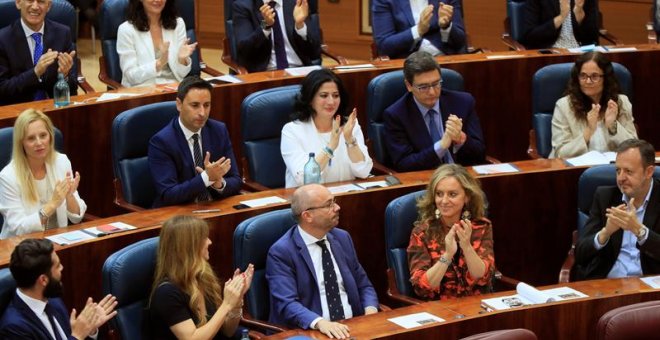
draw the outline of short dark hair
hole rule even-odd
[[[183,101],[188,92],[193,88],[198,89],[205,89],[212,93],[213,86],[209,82],[203,79],[196,75],[191,75],[193,76],[188,76],[181,81],[178,87],[177,98],[181,101]]]
[[[441,70],[440,66],[430,53],[422,51],[416,51],[409,55],[404,62],[404,66],[403,71],[405,80],[409,83],[413,84],[414,77],[419,74],[429,72],[437,69],[440,74]]]
[[[39,276],[43,274],[50,275],[50,271],[52,266],[52,255],[54,248],[51,241],[47,239],[25,239],[16,246],[11,255],[10,262],[10,270],[15,281],[19,288],[28,288],[33,286]]]
[[[312,117],[315,112],[311,104],[320,87],[327,82],[334,82],[337,86],[340,97],[340,104],[336,113],[340,115],[342,125],[345,121],[349,106],[349,99],[348,94],[340,78],[329,69],[320,69],[311,72],[302,80],[300,92],[297,96],[294,106],[294,111],[291,117],[294,120],[308,121]]]
[[[617,153],[621,153],[633,148],[637,148],[639,150],[642,162],[644,168],[655,164],[655,150],[653,145],[646,141],[641,139],[629,139],[620,143],[616,151]]]
[[[147,32],[149,31],[149,21],[145,11],[141,0],[130,0],[126,12],[126,20],[134,26],[138,31]],[[177,0],[167,0],[161,13],[160,20],[161,26],[166,29],[175,29],[177,21],[178,14],[175,2]]]

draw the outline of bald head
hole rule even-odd
[[[315,203],[314,198],[318,198],[321,194],[330,192],[323,186],[318,184],[309,184],[300,187],[296,189],[292,196],[291,205],[292,212],[295,217],[299,218],[302,213],[311,206],[315,206],[314,203]]]
[[[296,218],[300,227],[307,232],[320,239],[328,232],[338,224],[340,207],[335,203],[333,194],[325,187],[317,184],[311,184],[300,187],[296,190],[293,195],[291,204],[292,212]]]

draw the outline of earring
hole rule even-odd
[[[435,218],[438,219],[440,218],[440,210],[436,208],[434,212]]]
[[[471,216],[472,218],[470,211],[466,209],[464,209],[461,215],[461,219],[466,220],[471,220]]]

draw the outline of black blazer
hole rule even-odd
[[[233,5],[233,23],[237,49],[238,63],[250,72],[266,71],[271,55],[273,33],[267,39],[260,25],[263,18],[258,8],[263,4],[263,0],[236,0]],[[305,66],[311,65],[313,61],[321,59],[320,29],[317,21],[311,20],[312,15],[318,15],[310,2],[309,14],[306,20],[307,32],[307,40],[305,40],[295,32],[295,25],[292,14],[296,0],[283,0],[283,11],[286,34],[295,52]]]
[[[622,203],[621,199],[622,193],[615,185],[605,187],[599,187],[596,191],[590,213],[583,235],[578,242],[575,255],[577,267],[575,273],[577,279],[590,279],[605,278],[613,266],[619,254],[623,238],[623,230],[616,231],[605,246],[597,251],[594,246],[594,237],[605,225],[607,219],[605,215],[605,209]],[[660,180],[653,178],[653,188],[645,214],[643,223],[649,230],[649,235],[643,246],[637,245],[641,253],[641,262],[643,275],[660,274],[660,217]]]
[[[42,77],[41,83],[35,74],[32,58],[25,34],[19,19],[12,24],[0,29],[0,105],[5,105],[32,101],[37,90],[43,90],[52,98],[54,85],[57,80],[57,61],[50,65]],[[42,41],[44,53],[49,49],[60,52],[71,52],[74,48],[69,27],[53,21],[46,19]],[[75,62],[69,73],[68,81],[71,95],[77,95],[77,69]]]
[[[531,49],[550,48],[556,42],[561,30],[561,26],[555,29],[553,18],[560,14],[560,6],[558,0],[527,0],[524,7],[523,34],[522,44],[527,48]],[[585,0],[584,8],[585,16],[581,24],[576,23],[575,16],[571,15],[574,36],[580,45],[598,44],[598,18],[599,14],[597,0]],[[574,5],[574,0],[570,0],[571,13]]]
[[[0,339],[51,339],[50,334],[43,324],[25,302],[15,293],[12,300],[5,311],[0,320]],[[47,302],[53,306],[54,312],[54,317],[67,336],[67,339],[76,339],[71,336],[71,330],[69,316],[63,303],[60,298],[52,298]]]

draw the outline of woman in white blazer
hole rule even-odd
[[[40,111],[29,109],[20,114],[14,125],[12,161],[0,171],[0,212],[4,218],[0,239],[60,227],[66,227],[69,219],[72,223],[80,223],[86,210],[86,205],[76,191],[81,177],[77,171],[74,175],[71,169],[71,164],[66,155],[58,153],[54,148],[54,128],[50,118]]]
[[[119,26],[117,36],[117,51],[119,55],[122,74],[122,85],[128,87],[153,85],[181,81],[191,70],[191,55],[195,50],[197,43],[190,44],[186,34],[186,28],[183,19],[177,16],[174,0],[130,0],[127,12],[127,21]]]
[[[614,73],[612,64],[605,55],[599,52],[588,52],[578,57],[572,69],[567,88],[567,95],[559,99],[556,104],[552,120],[552,150],[548,158],[567,158],[579,156],[590,151],[614,151],[622,141],[632,138],[637,138],[636,130],[633,122],[632,105],[626,95],[620,93],[619,85]]]
[[[301,89],[295,104],[294,120],[283,127],[281,139],[281,151],[286,167],[286,188],[303,185],[304,176],[303,171],[305,165],[309,159],[309,152],[315,152],[315,158],[321,169],[321,182],[324,183],[349,180],[368,177],[372,168],[373,164],[366,147],[355,109],[349,114],[348,109],[348,96],[340,79],[331,70],[324,69],[311,72],[302,82]]]

